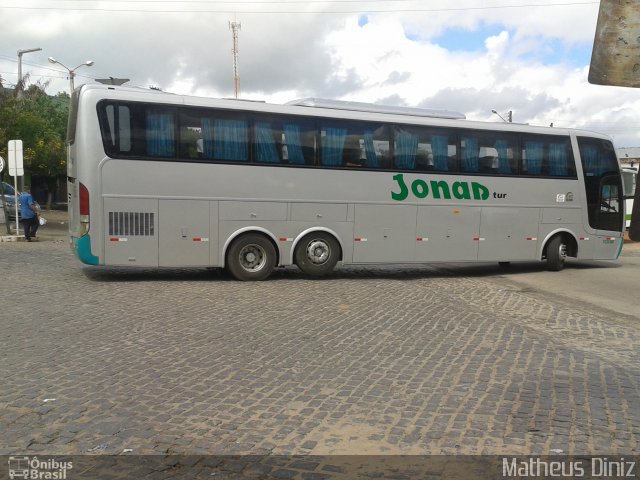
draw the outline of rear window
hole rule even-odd
[[[67,144],[72,145],[75,141],[76,130],[79,99],[81,88],[73,92],[71,99],[71,106],[69,112],[68,122],[67,127],[67,139],[66,137]]]
[[[176,158],[176,109],[172,107],[131,103],[101,102],[98,107],[99,119],[104,147],[106,152],[109,156],[172,158]]]

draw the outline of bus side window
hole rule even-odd
[[[488,174],[495,175],[518,175],[518,152],[517,147],[518,143],[515,135],[503,132],[496,133],[488,132],[470,132],[463,134],[461,143],[462,151],[462,161],[461,168],[463,172]]]
[[[364,125],[362,140],[363,156],[366,162],[366,167],[372,169],[389,168],[390,160],[388,129],[386,126]]]
[[[343,125],[337,124],[335,125],[321,125],[321,166],[338,167],[344,165],[344,157],[345,144],[347,139],[348,129]]]
[[[401,126],[399,126],[394,129],[394,165],[396,170],[416,170],[416,164],[419,140],[418,134],[416,132]]]
[[[522,137],[521,150],[521,174],[526,175],[558,177],[576,177],[576,170],[573,152],[568,138],[558,136],[526,135]]]
[[[309,122],[304,120],[299,122],[283,121],[282,150],[283,161],[291,165],[314,165],[316,152],[316,131],[314,126]]]
[[[363,154],[361,146],[361,138],[357,135],[351,134],[346,137],[344,152],[343,153],[343,162],[345,166],[355,168],[366,166],[366,158],[363,158]]]
[[[321,151],[321,165],[331,167],[341,167],[374,169],[389,168],[390,158],[390,144],[388,136],[388,127],[384,125],[379,125],[362,122],[337,122],[322,123],[320,127]]]
[[[254,123],[253,138],[254,145],[253,148],[255,162],[260,163],[270,163],[275,164],[281,162],[282,140],[282,130],[278,128],[274,128],[274,123],[265,121],[257,121]]]
[[[191,110],[183,110],[180,115],[180,158],[195,159],[202,158],[203,154],[203,148],[202,129],[200,123],[200,119],[196,112],[192,112]]]
[[[416,128],[411,130],[410,134],[417,136],[417,147],[415,157],[416,169],[423,171],[448,172],[457,172],[457,136],[450,131],[421,128]],[[396,143],[396,149],[399,145],[401,151],[396,153],[402,155],[402,149],[407,147],[401,143]]]
[[[523,143],[522,165],[521,172],[528,175],[541,175],[542,171],[542,166],[544,155],[544,144],[536,139],[526,139]]]
[[[564,177],[571,176],[575,176],[575,166],[569,145],[566,141],[562,142],[553,142],[553,141],[548,144],[548,154],[547,158],[548,166],[548,174],[551,176],[559,176]]]
[[[442,135],[438,133],[431,136],[431,147],[433,158],[433,168],[437,171],[456,171],[455,161],[456,149],[456,144],[455,140],[450,139],[448,135]],[[452,157],[454,162],[453,166],[451,161]]]
[[[213,156],[214,160],[231,161],[249,161],[248,138],[248,130],[247,121],[243,119],[229,118],[216,118],[214,119],[203,119],[204,145],[204,149],[212,148]]]
[[[517,147],[517,141],[515,137],[500,135],[495,141],[493,145],[497,155],[496,155],[494,167],[499,175],[514,175],[518,174]]]
[[[146,123],[146,154],[153,157],[171,157],[175,156],[176,150],[175,139],[175,115],[173,109],[163,108],[148,108],[145,115]]]
[[[461,171],[465,173],[479,173],[479,143],[477,138],[466,135],[461,138]]]

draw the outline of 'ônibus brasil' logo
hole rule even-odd
[[[433,180],[428,182],[422,179],[417,179],[412,182],[410,188],[406,184],[403,174],[397,174],[392,177],[397,183],[398,191],[391,191],[392,200],[403,201],[409,197],[410,191],[417,199],[424,199],[430,195],[435,199],[449,199],[453,198],[463,200],[486,200],[490,197],[488,188],[481,184],[476,182],[463,182],[457,181],[450,184],[445,181],[439,181]]]

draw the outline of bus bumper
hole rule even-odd
[[[99,265],[99,257],[92,254],[91,249],[90,235],[86,234],[81,237],[71,237],[71,247],[79,259],[84,263],[90,265]]]

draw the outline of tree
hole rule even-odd
[[[65,143],[66,129],[69,107],[69,95],[62,93],[52,97],[45,93],[46,84],[37,83],[29,87],[20,99],[16,97],[14,91],[1,86],[0,78],[0,154],[6,158],[7,153],[8,141],[12,139],[23,139],[23,152],[25,172],[38,177],[44,181],[48,191],[47,207],[51,207],[51,201],[58,185],[57,178],[66,174],[66,154]]]

